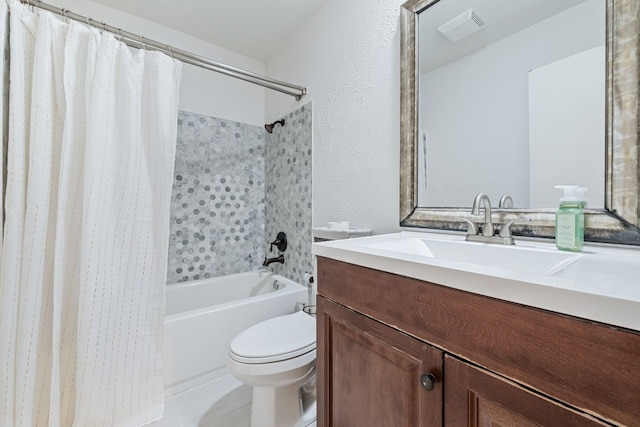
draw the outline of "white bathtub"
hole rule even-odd
[[[167,285],[166,304],[164,327],[165,393],[167,397],[205,383],[227,374],[226,362],[227,352],[230,342],[239,332],[256,323],[279,315],[288,314],[300,309],[307,299],[307,289],[297,283],[265,270],[261,270],[203,280]]]

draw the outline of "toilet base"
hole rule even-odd
[[[251,427],[305,427],[313,423],[316,418],[316,407],[315,403],[309,406],[304,413],[300,396],[300,384],[294,384],[290,386],[277,388],[267,387],[259,387],[255,386],[253,389],[253,401],[251,411]]]

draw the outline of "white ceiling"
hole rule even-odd
[[[165,0],[92,0],[96,2],[160,24],[258,60],[265,62],[277,51],[278,47],[312,16],[325,0]]]
[[[419,40],[420,52],[425,52],[420,57],[420,72],[426,72],[495,42],[583,2],[584,0],[508,0],[458,0],[456,1],[441,1],[421,13],[419,23]],[[455,43],[451,42],[437,32],[436,28],[468,9],[474,9],[485,22],[487,26],[470,36]]]

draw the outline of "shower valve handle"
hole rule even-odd
[[[276,246],[280,252],[284,252],[287,248],[287,241],[286,234],[283,232],[279,232],[277,235],[276,240],[270,243],[270,251],[273,252],[273,247]]]

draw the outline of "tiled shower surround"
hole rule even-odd
[[[307,261],[311,265],[310,247],[311,243],[311,181],[311,123],[310,106],[306,106],[289,115],[293,117],[308,115],[303,121],[309,129],[301,134],[309,140],[303,143],[308,147],[307,162],[299,162],[298,151],[285,149],[285,156],[272,156],[274,147],[265,146],[265,129],[261,127],[180,111],[178,118],[178,135],[171,207],[169,252],[168,257],[168,283],[195,280],[259,269],[267,251],[265,228],[270,229],[270,220],[279,221],[265,207],[266,182],[273,182],[274,177],[265,179],[265,168],[268,175],[278,173],[276,180],[282,180],[282,186],[295,181],[299,175],[308,177],[309,182],[305,199],[310,204],[299,204],[299,212],[289,209],[291,196],[277,204],[292,215],[308,218],[304,222],[308,230],[308,243],[299,243],[296,237],[299,233],[283,229],[289,236],[291,232],[295,240],[284,256],[292,254],[288,263]],[[297,272],[307,269],[307,265],[291,266],[291,270]],[[265,166],[265,158],[274,160],[275,164]],[[302,283],[302,277],[286,276]],[[273,134],[281,131],[279,124]],[[293,255],[294,245],[299,254]],[[287,173],[282,172],[285,163]]]
[[[264,204],[265,187],[264,180],[264,128],[181,111],[178,116],[178,133],[171,207],[168,283],[201,279],[255,269],[264,256],[263,240],[265,215]]]
[[[270,269],[299,283],[304,284],[304,272],[313,272],[311,249],[312,239],[312,195],[311,191],[312,157],[312,125],[311,104],[307,104],[284,117],[285,126],[276,125],[272,134],[266,134],[266,151],[266,236],[267,242],[273,241],[279,231],[284,231],[288,239],[288,247],[284,253],[285,264],[271,264]],[[270,257],[279,255],[275,247],[273,253],[266,253]]]

